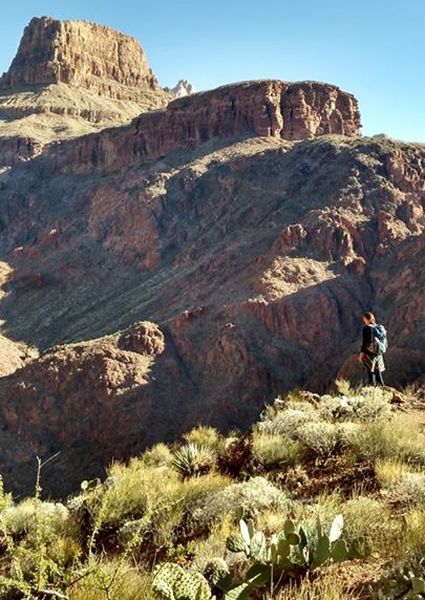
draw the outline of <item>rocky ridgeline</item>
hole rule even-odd
[[[214,138],[241,136],[262,136],[298,140],[331,133],[357,137],[360,131],[360,118],[356,98],[335,86],[316,82],[289,83],[271,80],[233,84],[203,93],[193,94],[192,85],[182,80],[174,90],[161,89],[138,41],[107,27],[83,21],[62,21],[44,17],[32,19],[25,30],[17,53],[8,71],[0,79],[0,166],[13,166],[39,155],[46,144],[55,141],[47,153],[50,166],[65,171],[87,171],[117,168],[146,159],[156,159],[172,151],[194,147]],[[43,123],[44,134],[40,137],[40,126],[22,127],[35,114],[55,116],[51,122]],[[81,128],[82,121],[95,125],[90,128]],[[62,144],[64,138],[75,138],[72,143]],[[15,129],[9,125],[11,119],[17,120]],[[176,95],[181,96],[170,102]]]
[[[339,134],[352,137],[360,134],[360,118],[356,98],[332,85],[314,82],[286,83],[275,79],[235,84],[178,99],[170,103],[165,110],[142,114],[127,127],[106,129],[98,134],[85,136],[65,145],[53,144],[47,152],[48,159],[54,168],[64,171],[83,172],[115,168],[139,162],[145,159],[157,159],[173,151],[193,148],[212,139],[240,136],[254,137],[259,136],[298,140],[329,134]]]

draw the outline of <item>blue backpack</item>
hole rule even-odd
[[[372,325],[372,342],[370,346],[371,350],[374,354],[382,354],[386,352],[388,347],[388,343],[387,334],[386,330],[384,326],[380,324]]]

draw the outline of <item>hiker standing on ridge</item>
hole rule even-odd
[[[362,318],[364,326],[362,333],[362,344],[359,359],[366,367],[368,375],[368,381],[369,385],[384,385],[382,373],[385,369],[383,355],[387,349],[387,334],[384,326],[376,323],[375,315],[370,312],[365,312]]]

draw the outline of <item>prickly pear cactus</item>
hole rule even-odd
[[[227,538],[226,543],[227,548],[232,552],[245,552],[246,550],[246,545],[241,535],[239,534],[232,534]]]
[[[205,565],[203,569],[203,574],[207,581],[214,586],[218,585],[220,582],[224,582],[229,576],[229,568],[227,564],[224,559],[218,557],[216,558],[211,558]]]
[[[152,588],[156,595],[162,600],[211,600],[211,591],[207,580],[199,573],[188,573],[179,565],[172,563],[163,563],[156,568],[153,579]]]

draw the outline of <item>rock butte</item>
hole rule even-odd
[[[199,422],[225,429],[248,426],[277,394],[298,386],[321,390],[338,374],[357,382],[362,373],[355,358],[359,339],[359,313],[373,308],[390,330],[387,382],[401,384],[418,380],[424,370],[425,147],[380,137],[359,138],[360,120],[356,100],[335,86],[313,82],[258,81],[232,85],[173,101],[165,108],[142,114],[127,124],[76,137],[73,118],[65,110],[61,127],[72,122],[73,139],[51,144],[52,121],[44,123],[44,138],[22,135],[22,117],[0,130],[0,158],[7,167],[0,176],[0,314],[2,321],[1,355],[11,352],[0,379],[0,467],[7,489],[28,493],[33,489],[35,455],[46,457],[60,450],[61,454],[43,473],[45,492],[60,495],[75,489],[83,478],[99,476],[111,458],[125,459],[158,440],[170,440]],[[48,95],[52,85],[65,106],[76,90],[71,80],[42,86]],[[97,107],[114,100],[82,88],[77,102],[97,97]],[[16,70],[16,78],[33,78],[33,66]],[[33,344],[41,350],[41,357],[30,360]],[[27,117],[38,123],[45,115],[36,111]],[[105,29],[84,25],[93,35]],[[75,59],[75,51],[63,53]]]
[[[159,91],[160,86],[148,64],[145,54],[138,41],[111,28],[84,21],[61,21],[47,17],[33,18],[25,30],[17,54],[8,71],[0,79],[0,89],[11,89],[21,86],[44,85],[58,83],[64,83],[75,87],[84,88],[102,96],[122,100],[139,101],[144,90]]]
[[[27,160],[40,153],[42,146],[52,140],[74,137],[109,126],[127,123],[143,111],[164,107],[172,98],[172,94],[161,88],[149,65],[145,54],[138,41],[111,28],[83,21],[61,21],[47,17],[33,18],[25,30],[16,55],[9,69],[0,79],[0,167]]]

